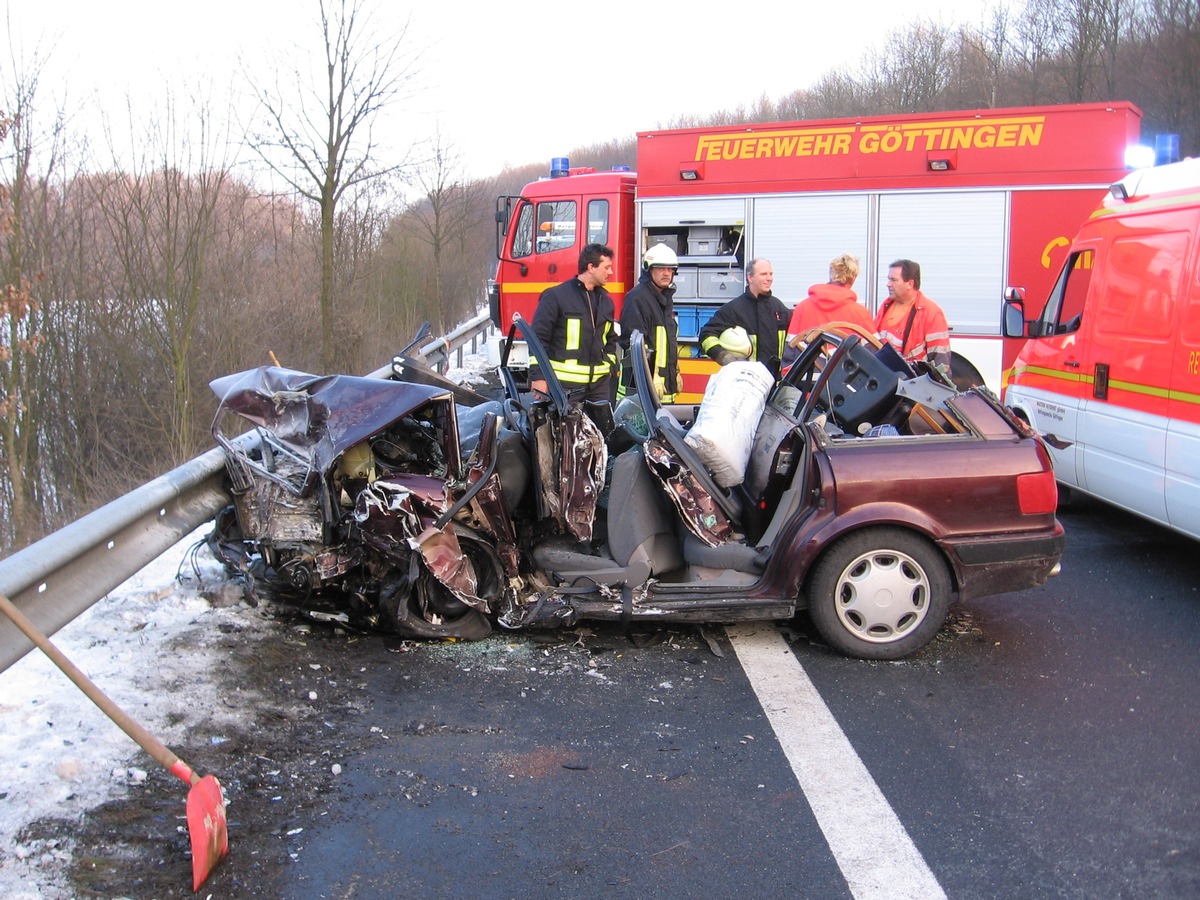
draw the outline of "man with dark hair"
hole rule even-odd
[[[949,372],[951,361],[948,322],[942,309],[920,291],[921,271],[918,263],[907,259],[898,259],[890,264],[887,278],[888,298],[878,312],[874,322],[876,333],[883,342],[890,343],[899,355],[910,362],[925,361],[943,367]]]
[[[721,306],[700,331],[701,348],[722,367],[734,360],[749,358],[764,363],[776,379],[780,376],[785,340],[792,310],[770,292],[773,281],[773,267],[767,259],[755,258],[747,266],[747,291]],[[740,339],[742,346],[734,345]]]
[[[542,292],[532,322],[533,329],[549,357],[548,361],[530,358],[530,377],[533,390],[545,394],[548,390],[541,368],[548,365],[574,399],[613,401],[615,391],[615,374],[618,370],[614,303],[604,287],[611,277],[613,265],[613,250],[601,244],[588,244],[580,253],[577,276]]]

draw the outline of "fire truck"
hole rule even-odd
[[[914,259],[922,266],[922,290],[945,310],[951,327],[953,375],[961,385],[985,383],[999,394],[1022,341],[1001,336],[1001,308],[1006,286],[1020,285],[1028,298],[1047,296],[1078,226],[1113,182],[1125,176],[1124,151],[1138,142],[1142,112],[1129,102],[946,112],[911,115],[646,131],[637,134],[637,170],[571,168],[566,158],[555,159],[548,176],[496,201],[498,270],[488,289],[491,317],[504,333],[516,312],[531,320],[541,291],[576,275],[580,248],[596,241],[614,250],[614,276],[607,287],[617,304],[639,279],[642,255],[653,245],[664,242],[679,255],[674,304],[679,326],[682,402],[698,402],[716,365],[699,349],[699,330],[722,304],[743,292],[748,261],[769,258],[775,273],[773,293],[791,306],[806,296],[809,285],[827,280],[829,260],[847,251],[860,257],[859,299],[873,315],[886,298],[885,278],[892,259]],[[499,362],[498,337],[488,347],[493,362]],[[519,369],[526,360],[510,357],[509,365]]]

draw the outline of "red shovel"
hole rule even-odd
[[[228,841],[224,798],[218,781],[212,774],[200,777],[161,742],[122,710],[59,651],[8,598],[0,593],[0,610],[41,650],[111,719],[131,738],[158,762],[190,787],[187,798],[186,810],[192,852],[193,890],[197,891],[220,860],[228,853]]]

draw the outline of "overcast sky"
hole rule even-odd
[[[490,175],[506,165],[550,160],[576,147],[659,127],[680,114],[705,114],[752,103],[764,94],[773,99],[811,83],[833,67],[858,60],[864,48],[881,45],[891,31],[919,18],[977,23],[988,0],[964,0],[956,5],[934,0],[847,0],[834,4],[691,0],[685,3],[516,4],[489,2],[410,3],[394,0],[376,8],[379,36],[400,32],[408,19],[407,45],[420,52],[418,92],[388,113],[389,138],[399,158],[412,139],[439,128],[444,138],[459,148],[470,175]],[[320,52],[315,0],[207,0],[193,5],[155,0],[0,0],[7,5],[8,57],[2,62],[6,81],[12,72],[12,57],[28,61],[37,53],[49,59],[38,93],[43,103],[67,95],[93,129],[98,109],[123,114],[127,96],[138,110],[153,107],[169,84],[175,92],[199,80],[219,91],[237,80],[241,60],[265,72],[273,55]]]

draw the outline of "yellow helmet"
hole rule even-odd
[[[748,359],[752,353],[753,347],[749,336],[745,328],[741,326],[735,326],[726,329],[719,337],[720,347],[738,356]]]

